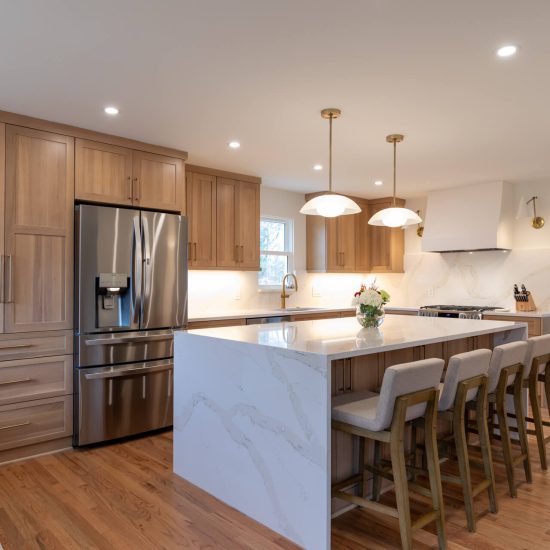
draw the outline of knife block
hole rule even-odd
[[[536,306],[534,302],[533,298],[530,292],[528,292],[527,297],[527,301],[520,301],[516,300],[516,311],[519,312],[529,312],[536,311]]]

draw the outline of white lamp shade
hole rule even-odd
[[[391,207],[379,211],[372,216],[369,221],[369,225],[392,227],[403,227],[417,224],[422,222],[422,219],[413,211],[405,208]]]
[[[352,200],[345,196],[337,194],[329,193],[317,196],[311,199],[301,208],[300,213],[307,215],[316,215],[326,217],[335,217],[343,215],[356,214],[361,212],[361,208]]]

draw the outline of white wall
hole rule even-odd
[[[540,230],[531,229],[529,217],[514,222],[514,249],[510,252],[484,252],[441,254],[420,252],[421,239],[416,236],[416,226],[405,230],[405,274],[306,274],[305,269],[305,216],[298,214],[305,198],[302,194],[261,186],[261,214],[294,219],[295,267],[300,289],[287,300],[287,305],[348,307],[355,291],[362,283],[377,278],[377,284],[390,292],[392,305],[417,306],[432,303],[448,303],[514,306],[511,290],[513,283],[524,283],[532,292],[539,309],[550,310],[550,182],[528,183],[514,185],[517,203],[522,194],[527,201],[532,195],[539,195],[539,214],[547,219],[547,225]],[[211,313],[249,309],[278,308],[280,299],[279,292],[259,293],[257,287],[257,274],[252,272],[191,271],[189,275],[189,317]],[[414,210],[419,209],[425,214],[425,199],[408,200],[407,206]],[[313,293],[321,295],[314,298]]]

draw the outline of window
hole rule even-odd
[[[262,217],[260,224],[260,271],[258,277],[258,281],[260,288],[266,290],[279,288],[285,274],[293,271],[293,249],[292,220],[267,217]]]

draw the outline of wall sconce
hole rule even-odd
[[[531,222],[532,227],[535,229],[539,229],[543,227],[545,223],[545,221],[543,217],[537,216],[536,207],[536,200],[539,198],[536,196],[534,196],[526,203],[527,205],[532,202],[533,206],[533,216]]]
[[[423,235],[424,230],[424,226],[420,223],[418,223],[417,226],[416,232],[417,236],[421,238]],[[419,210],[416,211],[416,212],[420,218],[420,210]],[[544,221],[543,222],[544,224]]]

